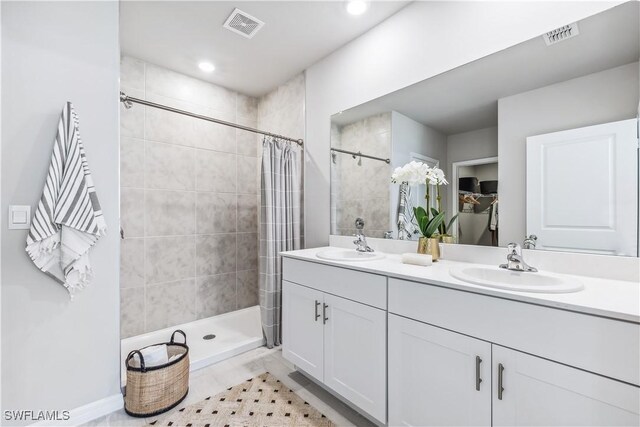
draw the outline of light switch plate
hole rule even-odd
[[[28,205],[9,205],[9,229],[30,229],[31,216],[30,212],[32,207]]]

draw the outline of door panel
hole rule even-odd
[[[283,324],[283,357],[310,375],[319,380],[323,381],[323,328],[322,315],[323,293],[306,287],[283,281]]]
[[[527,138],[527,235],[532,234],[538,236],[537,247],[552,250],[586,252],[614,255],[637,256],[638,220],[638,174],[637,119],[622,121],[546,134]]]
[[[324,384],[381,422],[386,423],[386,312],[382,310],[325,293],[326,314],[325,335],[325,357]]]
[[[493,389],[493,422],[495,426],[638,426],[640,422],[640,388],[513,350],[493,345],[493,368],[494,372]],[[504,390],[499,398],[498,391],[500,381]],[[502,366],[502,381],[498,378]]]
[[[389,315],[389,425],[424,426],[442,426],[446,425],[469,426],[491,426],[491,345],[486,342],[395,315]],[[477,385],[476,374],[482,381]]]

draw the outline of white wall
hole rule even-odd
[[[392,115],[392,132],[391,141],[392,145],[391,170],[402,166],[410,161],[412,152],[424,155],[439,161],[439,165],[446,173],[447,157],[447,137],[439,132],[393,110]],[[396,221],[399,195],[399,184],[390,184],[391,188],[390,203],[390,216],[392,224],[393,236],[397,237],[398,229]],[[442,206],[445,211],[449,212],[448,205],[447,187],[443,187],[441,195]],[[451,216],[450,212],[447,217]]]
[[[499,241],[500,246],[524,240],[526,232],[526,137],[632,118],[636,116],[638,101],[638,62],[574,79],[505,98],[499,99],[499,119],[498,132],[500,212]]]
[[[81,132],[87,156],[108,227],[108,235],[98,242],[91,254],[95,277],[92,284],[71,303],[65,288],[37,269],[24,251],[26,230],[8,230],[5,216],[2,221],[0,232],[2,243],[2,357],[3,410],[32,409],[68,410],[119,393],[119,322],[118,259],[119,249],[118,216],[118,89],[119,59],[117,2],[2,2],[2,173],[1,212],[7,212],[9,204],[29,204],[35,209],[45,180],[59,115],[65,101],[72,101],[79,116]]]
[[[498,156],[498,128],[496,126],[447,136],[447,168],[446,170],[448,178],[452,176],[452,164],[456,162],[486,158]]]
[[[620,2],[440,2],[414,2],[387,20],[307,69],[306,90],[307,101],[305,190],[307,195],[305,211],[307,247],[327,244],[330,224],[329,179],[330,115],[349,108],[537,36],[544,32],[597,13],[614,6]]]

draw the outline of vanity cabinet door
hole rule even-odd
[[[491,426],[491,344],[480,340],[395,315],[389,315],[389,362],[388,366],[389,390],[389,425],[424,426]]]
[[[493,345],[493,424],[497,426],[640,426],[640,388],[581,370],[502,347]]]
[[[313,289],[283,281],[282,308],[283,357],[308,374],[321,381],[323,380],[323,320],[322,315],[323,293]]]
[[[326,314],[325,335],[325,355],[324,384],[328,387],[384,424],[386,420],[386,312],[382,310],[325,293]]]

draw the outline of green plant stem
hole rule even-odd
[[[430,201],[430,186],[428,178],[425,183],[426,187],[425,200],[426,198],[426,207],[427,217],[429,217],[430,207],[429,205]]]

